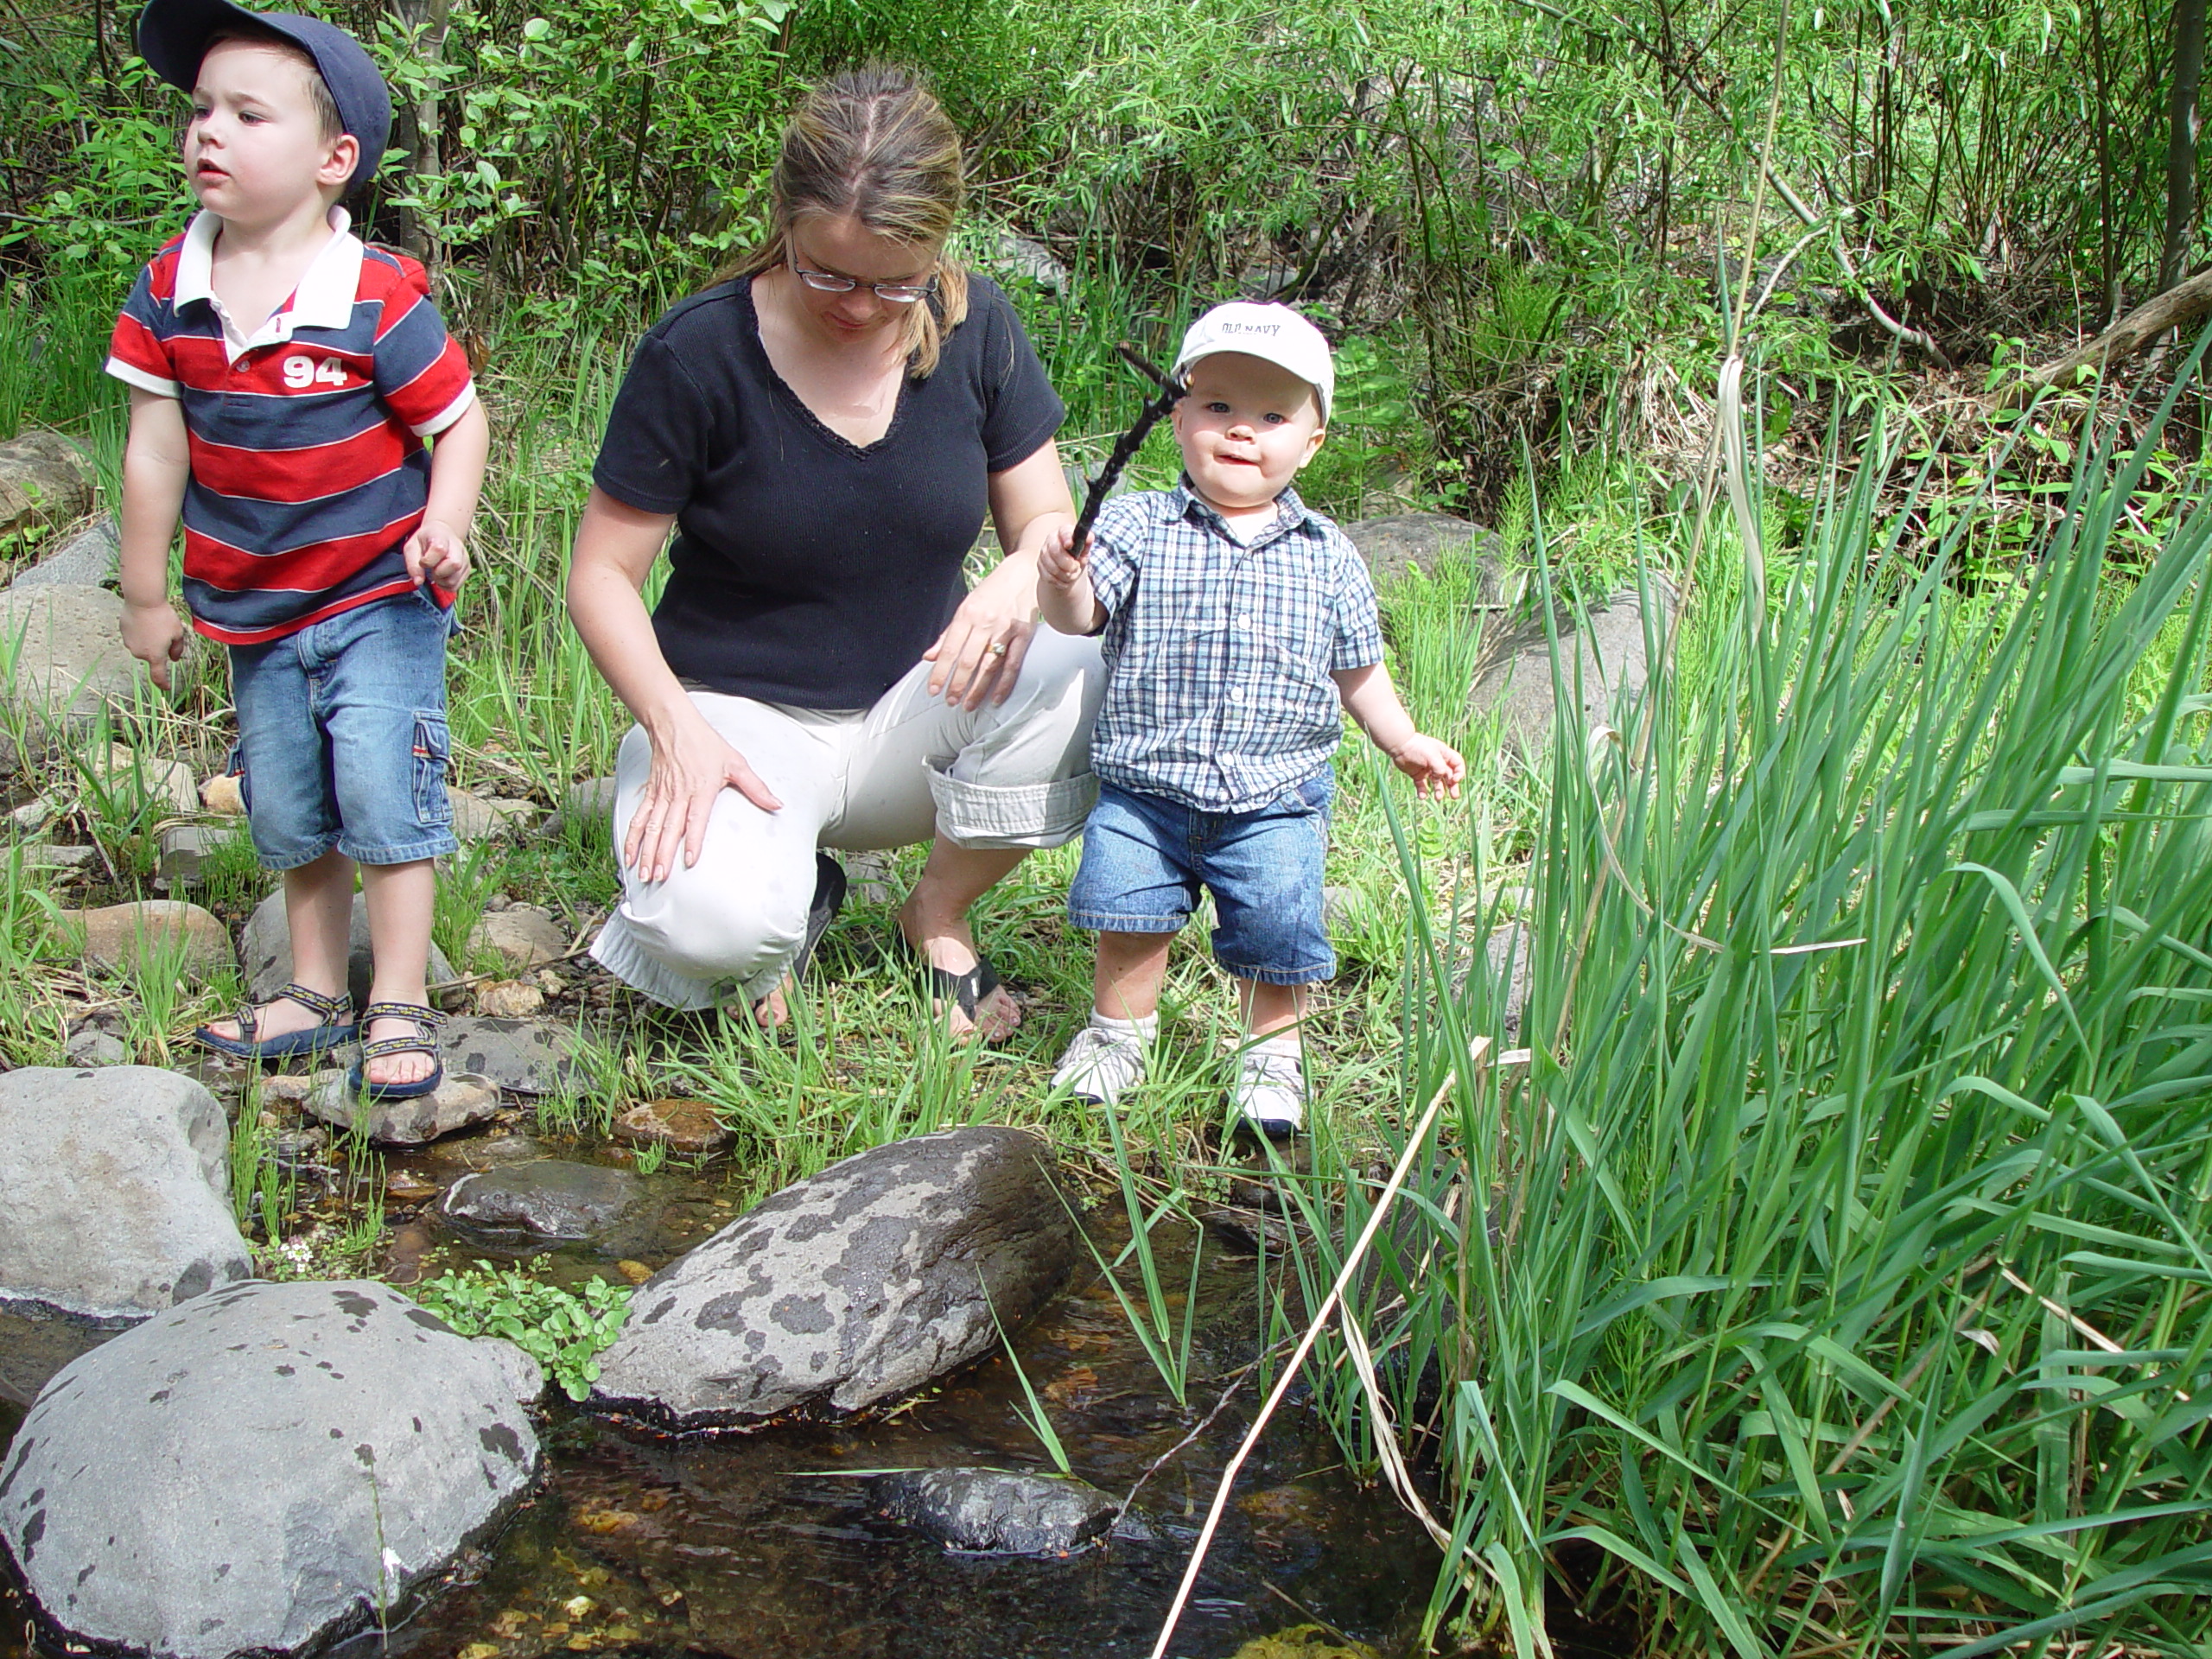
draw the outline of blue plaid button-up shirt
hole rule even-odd
[[[1331,673],[1379,663],[1383,646],[1372,584],[1363,559],[1344,533],[1287,489],[1277,499],[1275,522],[1243,544],[1185,484],[1172,491],[1130,493],[1107,503],[1096,523],[1088,565],[1094,594],[1107,615],[1102,641],[1109,682],[1092,739],[1092,768],[1103,781],[1215,813],[1256,810],[1323,770],[1341,738],[1341,701]]]

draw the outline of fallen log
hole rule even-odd
[[[2022,403],[2050,387],[2072,384],[2084,368],[2100,369],[2135,354],[2172,330],[2190,325],[2212,311],[2212,269],[2180,283],[2137,307],[2113,326],[2058,359],[2029,372],[2006,391],[2005,402]]]

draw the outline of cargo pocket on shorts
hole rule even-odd
[[[424,828],[442,828],[452,823],[452,806],[446,791],[450,746],[448,725],[442,713],[416,711],[412,771],[416,815]]]

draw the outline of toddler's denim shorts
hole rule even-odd
[[[1323,886],[1332,776],[1326,767],[1262,809],[1241,813],[1209,813],[1170,800],[1103,784],[1084,832],[1081,864],[1069,894],[1069,919],[1080,929],[1128,933],[1171,933],[1179,930],[1195,909],[1201,887],[1212,893],[1218,925],[1211,936],[1215,956],[1223,967],[1239,978],[1276,985],[1309,984],[1332,977],[1336,964],[1323,921]]]
[[[265,645],[230,647],[232,687],[241,736],[233,755],[257,852],[266,867],[283,871],[309,864],[334,847],[359,862],[389,866],[449,854],[458,849],[445,787],[449,751],[443,669],[452,616],[419,591],[347,611]]]

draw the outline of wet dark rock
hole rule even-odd
[[[241,934],[241,953],[249,995],[257,1004],[272,999],[294,976],[294,963],[282,891],[267,896],[253,911]],[[357,1008],[365,1007],[370,998],[373,970],[365,897],[354,894],[349,931],[348,990]],[[454,978],[454,968],[435,943],[429,952],[428,977],[433,984]]]
[[[1077,1234],[1054,1185],[1052,1152],[1039,1137],[1008,1128],[977,1127],[942,1132],[861,1153],[777,1193],[638,1288],[623,1334],[604,1354],[593,1401],[599,1408],[638,1414],[677,1430],[752,1423],[813,1402],[850,1411],[905,1394],[997,1348],[996,1316],[1010,1332],[1041,1306],[1076,1260]]]
[[[570,1084],[575,1072],[574,1033],[570,1027],[554,1018],[512,1019],[469,1015],[450,1020],[440,1039],[447,1067],[487,1077],[504,1091],[532,1096],[555,1094]]]
[[[878,1507],[955,1550],[1015,1554],[1067,1554],[1098,1541],[1113,1527],[1117,1505],[1112,1498],[1081,1480],[976,1468],[957,1468],[879,1476],[871,1486]]]
[[[612,1129],[616,1139],[633,1146],[664,1145],[680,1156],[707,1156],[728,1147],[734,1139],[734,1134],[722,1123],[710,1103],[691,1098],[664,1098],[641,1103],[617,1117]]]
[[[499,1092],[488,1078],[457,1072],[448,1066],[441,1084],[430,1093],[411,1098],[367,1100],[350,1088],[347,1072],[335,1070],[318,1075],[302,1103],[303,1110],[340,1130],[353,1132],[358,1122],[364,1123],[366,1138],[377,1145],[417,1146],[491,1119],[499,1108]]]
[[[536,1363],[503,1340],[468,1341],[384,1284],[308,1282],[234,1285],[152,1319],[69,1364],[49,1382],[17,1432],[0,1476],[0,1541],[53,1630],[70,1641],[186,1659],[299,1652],[403,1611],[411,1593],[499,1525],[534,1481],[541,1455],[524,1405],[542,1387]]]
[[[1467,558],[1473,562],[1477,574],[1475,599],[1481,603],[1496,602],[1501,589],[1502,548],[1493,533],[1466,520],[1436,512],[1409,512],[1375,518],[1344,524],[1344,532],[1364,558],[1378,586],[1402,577],[1413,569],[1432,576],[1446,558]]]
[[[501,1235],[524,1234],[541,1239],[577,1240],[594,1237],[613,1228],[647,1198],[646,1186],[635,1174],[620,1169],[546,1160],[465,1175],[448,1190],[440,1209],[446,1219],[468,1229]]]
[[[48,1380],[66,1365],[130,1326],[136,1320],[92,1320],[51,1313],[28,1303],[0,1304],[0,1402],[27,1408]],[[4,1417],[0,1417],[0,1432],[4,1432]]]
[[[1662,638],[1675,613],[1677,601],[1672,588],[1655,578],[1649,618],[1636,593],[1618,593],[1580,618],[1567,613],[1558,619],[1560,659],[1554,674],[1550,645],[1541,618],[1485,639],[1470,702],[1470,712],[1478,717],[1495,712],[1505,745],[1532,759],[1548,749],[1560,714],[1581,728],[1624,722],[1648,682],[1646,627]]]
[[[251,1257],[233,1219],[229,1198],[228,1132],[225,1112],[204,1086],[172,1071],[118,1065],[99,1069],[24,1068],[0,1077],[0,1306],[29,1304],[33,1310],[103,1320],[133,1321],[251,1274]]]

